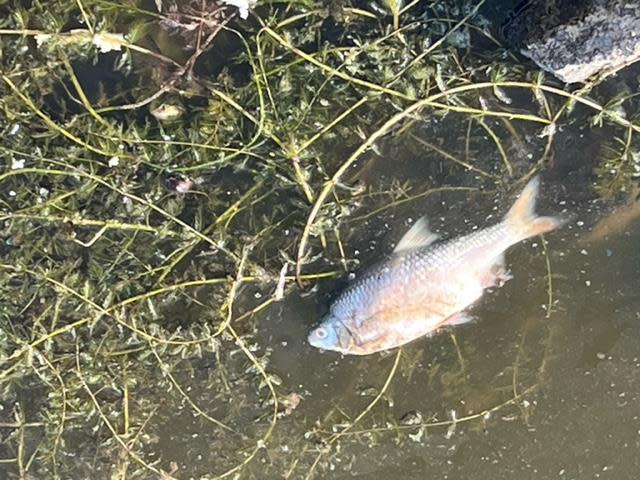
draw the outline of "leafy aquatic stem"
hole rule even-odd
[[[404,69],[397,73],[395,77],[389,85],[389,86],[398,81],[399,81],[406,72],[425,58],[432,54],[434,51],[446,42],[448,38],[458,30],[467,24],[472,18],[476,16],[479,10],[485,2],[487,0],[480,0],[476,5],[469,13],[446,32],[445,35],[432,44],[412,60]],[[397,2],[397,0],[389,0],[389,2]]]
[[[369,99],[366,97],[362,97],[362,98],[349,107],[341,113],[332,121],[311,137],[306,140],[296,149],[298,154],[299,154],[308,149],[309,147],[343,120],[353,113],[362,106],[366,104]]]
[[[112,230],[135,231],[147,232],[156,235],[160,234],[160,229],[148,225],[124,223],[114,220],[97,220],[74,217],[66,217],[51,215],[43,215],[20,213],[12,213],[12,214],[1,216],[0,221],[15,219],[27,219],[61,224],[70,223],[76,226],[95,227],[99,227],[101,231]],[[162,234],[171,237],[181,235],[174,232],[163,231]]]
[[[58,52],[60,56],[75,89],[79,97],[82,104],[92,117],[100,124],[110,130],[112,127],[105,119],[98,114],[91,104],[82,87],[69,60],[62,50],[58,47]]]
[[[127,40],[114,37],[107,32],[95,33],[85,29],[75,29],[68,32],[57,33],[31,29],[0,29],[0,35],[41,36],[44,41],[60,39],[69,42],[73,42],[89,44],[105,35],[112,41],[116,41],[122,47],[128,48],[139,53],[151,56],[165,63],[170,64],[179,68],[183,68],[180,64],[168,57],[138,45],[128,42]]]
[[[416,102],[404,110],[394,115],[390,118],[368,137],[341,165],[323,187],[317,196],[309,214],[300,238],[296,261],[296,276],[300,275],[304,258],[312,227],[326,199],[338,183],[344,174],[365,151],[372,147],[377,140],[387,134],[395,125],[424,108],[435,105],[440,105],[437,100],[462,93],[498,87],[524,89],[533,91],[540,90],[575,100],[607,116],[617,123],[631,129],[636,132],[640,132],[640,126],[635,124],[624,118],[617,112],[607,110],[596,102],[570,93],[552,86],[515,81],[502,81],[498,82],[483,82],[453,87],[445,91],[439,92]]]
[[[124,449],[128,456],[148,470],[156,474],[161,478],[165,478],[171,480],[177,480],[172,476],[168,472],[162,471],[147,462],[132,450],[128,446],[121,437],[111,422],[104,413],[96,396],[87,383],[82,372],[82,368],[80,360],[80,350],[78,341],[76,341],[76,350],[75,354],[76,364],[76,374],[81,383],[94,405],[103,423],[107,428],[116,442]]]
[[[51,362],[44,353],[34,349],[34,351],[40,362],[44,363],[51,372],[54,375],[60,386],[61,404],[59,418],[57,422],[57,427],[51,453],[51,460],[52,470],[54,478],[58,477],[57,471],[58,469],[58,455],[66,425],[67,417],[67,407],[68,389],[59,371]]]
[[[327,441],[327,445],[330,446],[340,439],[343,436],[347,434],[374,408],[385,395],[393,380],[400,361],[402,353],[402,349],[398,349],[395,356],[394,361],[384,383],[375,397],[371,401],[349,424],[339,431],[331,435]],[[307,480],[311,479],[316,468],[323,455],[327,452],[323,449],[316,457],[304,478]]]
[[[393,20],[393,30],[398,30],[400,25],[400,14],[402,7],[403,0],[384,0],[385,4],[391,13]]]
[[[209,422],[231,433],[238,434],[236,431],[221,421],[213,417],[201,409],[193,400],[182,387],[171,372],[171,367],[166,363],[163,360],[157,351],[153,343],[148,341],[148,345],[164,375],[168,378],[179,394],[191,407],[192,409]]]
[[[496,147],[505,166],[508,175],[510,178],[513,174],[513,169],[500,139],[494,131],[484,120],[481,118],[476,121],[485,130],[496,146]]]
[[[107,308],[102,308],[87,298],[86,303],[101,314],[111,316],[127,306],[149,300],[154,297],[189,288],[211,285],[223,285],[229,283],[229,279],[225,277],[187,281],[159,288],[129,297]],[[8,361],[16,360],[45,342],[63,334],[71,332],[86,325],[93,320],[95,316],[90,316],[55,329],[14,351],[3,360]],[[127,329],[139,334],[147,340],[160,344],[186,346],[208,342],[216,336],[213,335],[193,340],[173,340],[154,337],[129,324],[118,317],[117,321]],[[17,273],[26,273],[43,281],[47,281],[59,287],[63,290],[81,299],[86,298],[82,294],[70,288],[65,284],[43,276],[37,272],[10,265],[0,265],[0,269],[11,270]],[[340,272],[330,271],[302,276],[302,280],[310,281],[336,277]],[[260,277],[252,276],[242,277],[242,283],[257,283],[262,281]],[[12,366],[0,372],[0,380],[8,375]],[[286,281],[294,281],[296,276],[285,276]]]
[[[355,436],[374,433],[392,432],[404,430],[410,430],[420,428],[434,428],[451,427],[455,425],[463,423],[490,417],[494,413],[508,406],[516,403],[537,389],[539,385],[533,384],[519,392],[517,396],[512,397],[505,401],[472,414],[449,420],[434,421],[428,422],[424,422],[412,425],[395,425],[391,427],[387,426],[383,427],[375,427],[366,429],[346,431],[341,435],[345,436]]]
[[[246,465],[253,460],[260,450],[264,448],[272,435],[276,425],[278,417],[278,409],[279,403],[277,394],[273,383],[270,376],[256,357],[249,349],[246,344],[236,332],[233,326],[229,325],[227,329],[233,337],[244,354],[261,376],[271,395],[272,409],[271,417],[269,425],[266,431],[260,440],[256,444],[255,448],[251,452],[243,461],[234,467],[215,477],[217,479],[225,478],[241,470]]]
[[[412,97],[402,93],[371,82],[353,77],[319,61],[312,56],[304,52],[290,43],[283,37],[269,27],[264,25],[263,30],[283,47],[326,72],[352,84],[364,87],[372,91],[383,93],[409,101],[414,100]]]
[[[413,134],[409,134],[411,138],[420,144],[429,149],[434,151],[446,159],[469,170],[473,171],[485,177],[490,178],[496,178],[497,176],[488,173],[472,164],[458,158],[439,147]]]
[[[117,153],[113,151],[107,151],[89,144],[55,122],[33,103],[33,101],[19,89],[11,79],[6,75],[2,74],[2,78],[4,81],[11,89],[28,107],[32,112],[42,119],[49,128],[59,133],[73,142],[90,151],[105,157],[114,157]]]

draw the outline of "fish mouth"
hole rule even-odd
[[[321,322],[320,324],[311,330],[307,337],[307,341],[311,346],[319,349],[326,350],[326,341],[329,336],[328,327],[324,327]],[[322,336],[320,332],[325,332]]]
[[[336,319],[329,315],[325,315],[316,327],[311,330],[307,337],[307,340],[310,345],[321,350],[334,351],[342,347],[341,343],[342,337],[341,324],[336,324]]]
[[[324,350],[322,346],[320,346],[317,342],[318,338],[317,340],[315,333],[315,329],[308,334],[307,338],[307,342],[312,346],[316,348],[322,349]]]
[[[310,332],[307,337],[307,341],[311,346],[323,351],[332,351],[345,354],[349,353],[352,346],[357,343],[358,338],[350,328],[348,328],[340,318],[324,316],[319,325]]]

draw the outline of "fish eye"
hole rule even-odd
[[[326,329],[324,328],[318,328],[316,331],[316,336],[321,339],[323,339],[327,337],[328,333]]]

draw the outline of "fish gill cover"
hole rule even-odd
[[[391,2],[330,1],[250,2],[203,0],[58,0],[53,2],[0,0],[0,221],[0,470],[2,478],[161,478],[308,477],[334,467],[339,445],[420,428],[454,428],[462,419],[412,421],[405,426],[387,422],[383,405],[395,376],[412,377],[412,355],[398,352],[390,364],[381,358],[374,390],[344,393],[369,400],[349,407],[348,416],[331,402],[320,403],[272,366],[276,337],[259,334],[265,322],[287,307],[286,298],[325,287],[325,279],[343,276],[358,266],[358,248],[374,237],[366,227],[370,221],[422,213],[423,202],[458,195],[480,199],[479,191],[501,195],[514,192],[538,171],[553,165],[555,148],[577,152],[584,168],[596,175],[598,194],[617,198],[630,190],[637,163],[637,99],[626,86],[600,77],[571,91],[503,48],[479,1]],[[487,420],[489,411],[515,406],[542,379],[532,374],[513,396],[496,391],[464,421]],[[277,340],[295,353],[290,368],[305,364],[311,351],[304,338],[321,313],[308,310],[299,316],[300,334]],[[565,136],[590,126],[601,134],[587,156]],[[555,308],[549,270],[547,314]],[[361,421],[375,430],[360,434],[350,430]]]

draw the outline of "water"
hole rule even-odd
[[[425,471],[437,478],[633,478],[640,463],[634,453],[640,444],[640,327],[640,297],[637,290],[640,259],[636,248],[640,225],[631,226],[621,235],[585,246],[580,242],[589,228],[576,226],[576,219],[564,231],[548,236],[547,247],[551,269],[553,308],[546,316],[548,271],[540,238],[513,248],[507,258],[515,278],[501,289],[488,294],[473,312],[478,318],[473,324],[414,342],[403,350],[401,362],[387,394],[351,433],[377,426],[385,433],[350,435],[340,441],[340,452],[324,456],[325,468],[335,468],[332,478],[383,478],[393,472],[407,478],[424,478]],[[259,321],[262,343],[273,347],[271,368],[292,388],[306,397],[294,415],[300,424],[289,427],[301,437],[317,418],[324,429],[331,429],[333,422],[355,417],[373,397],[361,395],[368,387],[381,388],[394,360],[394,354],[361,358],[343,358],[333,353],[321,353],[303,344],[304,335],[329,302],[326,294],[302,299],[295,293]],[[425,422],[457,418],[492,409],[530,387],[535,390],[482,419],[461,422],[453,432],[446,427],[426,429],[421,438],[419,427],[398,432],[394,426],[408,413],[419,411]],[[322,421],[332,411],[332,421]]]
[[[554,160],[542,173],[542,192],[537,212],[572,216],[567,226],[558,232],[521,243],[507,252],[507,264],[515,277],[502,288],[490,291],[472,311],[476,321],[414,342],[403,348],[392,377],[397,351],[363,357],[345,357],[309,347],[305,338],[344,283],[344,278],[321,280],[313,291],[303,293],[290,282],[283,300],[233,325],[257,355],[268,354],[267,372],[278,376],[277,392],[281,403],[293,397],[302,399],[288,411],[282,406],[272,434],[243,469],[241,478],[386,478],[392,475],[405,479],[441,478],[446,479],[635,478],[640,464],[637,454],[640,443],[640,296],[638,292],[640,221],[623,222],[628,213],[610,214],[614,204],[599,201],[591,188],[590,165],[585,165],[577,151],[591,151],[600,139],[573,129],[559,136]],[[222,362],[211,356],[173,373],[194,403],[210,416],[224,420],[234,433],[218,428],[162,385],[147,385],[136,391],[136,401],[164,399],[152,413],[143,437],[147,462],[160,458],[162,467],[173,466],[176,478],[197,478],[221,473],[241,463],[265,435],[272,419],[268,388],[256,388],[255,373],[243,354],[237,351]],[[408,227],[407,219],[427,214],[433,228],[447,238],[495,222],[513,203],[513,191],[445,190],[391,207],[386,199],[366,195],[341,234],[350,269],[368,265],[390,252]],[[388,187],[395,181],[408,182],[414,195],[442,185],[474,187],[489,185],[476,175],[451,167],[435,153],[390,141],[379,146],[394,163],[378,158],[357,178],[374,190]],[[81,472],[90,468],[99,479],[112,468],[110,463],[96,462],[93,441],[72,436],[67,441],[76,443]],[[241,288],[238,311],[251,308],[270,296],[275,285],[256,283]],[[325,271],[342,267],[336,247],[328,248],[332,254],[305,267],[305,272]],[[228,390],[214,392],[204,387],[212,377],[225,374]],[[205,313],[198,307],[190,312],[195,319]],[[457,149],[455,142],[444,140],[444,148]],[[608,225],[610,234],[602,234],[602,225]],[[344,431],[335,441],[332,434]]]
[[[638,289],[640,224],[637,205],[611,213],[623,200],[601,201],[592,188],[601,145],[622,129],[589,129],[588,111],[577,107],[555,137],[553,153],[542,169],[542,192],[537,212],[571,216],[565,229],[518,244],[507,253],[507,264],[515,277],[502,288],[490,291],[472,310],[475,322],[417,340],[399,350],[363,357],[346,357],[316,350],[306,343],[307,334],[322,316],[348,276],[333,236],[322,258],[304,267],[304,273],[344,270],[340,278],[320,280],[312,290],[302,292],[290,281],[283,299],[248,317],[237,318],[272,295],[276,284],[256,282],[241,286],[233,324],[248,351],[263,357],[281,405],[274,424],[269,389],[230,334],[223,338],[224,347],[218,354],[186,352],[187,361],[171,371],[184,393],[166,379],[157,385],[140,378],[130,385],[131,418],[136,422],[124,438],[132,449],[178,478],[211,478],[239,466],[240,478],[423,479],[583,479],[587,478],[636,479],[640,466],[640,296]],[[378,154],[368,151],[345,176],[346,182],[366,189],[339,229],[349,272],[367,266],[390,252],[414,219],[426,214],[432,228],[448,238],[494,223],[508,210],[519,187],[500,180],[503,162],[490,138],[477,136],[469,159],[463,155],[467,116],[449,114],[377,143]],[[79,477],[110,478],[116,468],[136,463],[115,441],[95,412],[75,411],[70,404],[65,446],[57,461]],[[501,134],[510,164],[520,176],[531,170],[545,149],[540,126],[515,122],[520,138],[512,137],[496,119],[487,122]],[[185,326],[213,318],[207,299],[211,292],[205,288],[190,294],[204,305],[156,302],[161,314]],[[30,390],[27,382],[20,395],[26,421],[41,422],[47,389]],[[198,276],[223,277],[230,270],[206,252],[193,255]],[[282,243],[291,255],[299,223],[286,236],[283,229],[270,233],[268,259],[277,258]],[[239,183],[237,172],[223,172],[208,181],[231,191],[230,199],[238,199],[248,178]],[[123,402],[116,387],[102,386],[99,378],[95,384],[99,403],[119,413]],[[635,67],[602,88],[602,98],[612,98],[625,80],[636,90],[639,69]],[[481,168],[485,174],[467,171],[425,145],[425,141]],[[36,452],[43,435],[41,425],[25,430],[27,457]],[[510,91],[517,107],[536,113],[538,105]],[[327,150],[327,164],[343,161],[352,151]],[[0,442],[0,458],[16,457],[15,451]],[[0,433],[12,432],[14,446],[20,430],[13,425]],[[123,431],[122,417],[110,418],[119,433]],[[12,414],[6,407],[1,420],[14,425]],[[396,190],[394,201],[380,191]],[[227,430],[210,419],[222,420]]]
[[[637,221],[617,227],[609,205],[597,200],[573,156],[573,147],[558,150],[555,163],[543,173],[543,187],[538,212],[572,214],[567,227],[542,239],[535,238],[511,248],[506,261],[515,277],[502,288],[490,291],[472,311],[476,322],[415,341],[404,348],[387,389],[364,417],[328,446],[332,433],[341,431],[375,400],[392,371],[397,351],[357,358],[319,351],[306,344],[306,337],[344,281],[322,280],[317,290],[303,294],[293,286],[283,300],[247,321],[243,328],[255,331],[255,344],[259,352],[269,352],[268,370],[280,378],[280,399],[291,393],[303,397],[296,409],[282,414],[270,439],[244,473],[247,478],[304,478],[312,472],[319,478],[386,478],[393,473],[407,479],[438,478],[465,479],[506,478],[634,478],[640,463],[635,453],[640,445],[640,301],[637,286],[640,264],[637,241],[640,225]],[[359,258],[365,266],[391,250],[406,228],[406,216],[427,213],[434,228],[451,236],[494,221],[512,205],[510,195],[458,191],[438,193],[354,223],[344,242],[347,258]],[[245,438],[213,435],[193,427],[188,428],[173,419],[169,430],[172,442],[161,441],[157,450],[165,460],[173,456],[185,477],[220,471],[221,459],[215,455],[215,444],[236,439],[244,449],[253,444]],[[258,412],[249,402],[237,421],[238,428],[255,436],[263,434],[268,423],[268,406]],[[382,184],[398,176],[389,163],[379,163],[368,172]],[[255,294],[269,295],[271,286],[251,285],[242,292],[248,306],[256,303]],[[592,234],[595,225],[612,227],[610,235]],[[429,179],[410,175],[418,183]],[[196,457],[203,459],[194,463],[183,460]],[[198,392],[198,397],[206,400],[206,392]],[[197,393],[197,381],[189,383]],[[461,185],[471,180],[463,175]],[[185,447],[176,451],[176,441]],[[322,268],[322,259],[314,267]]]

